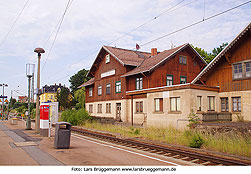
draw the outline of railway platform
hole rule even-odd
[[[76,165],[81,166],[178,166],[180,165],[185,166],[196,165],[188,162],[176,159],[167,158],[148,153],[144,153],[128,148],[121,147],[116,145],[103,142],[79,135],[72,133],[71,138],[71,144],[69,149],[54,149],[54,137],[48,137],[43,137],[35,133],[35,126],[33,122],[32,126],[32,130],[25,130],[25,121],[19,120],[17,125],[12,125],[10,121],[0,121],[0,166],[72,166]],[[52,136],[54,136],[55,133],[52,128]]]

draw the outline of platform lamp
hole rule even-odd
[[[39,108],[40,110],[39,105],[39,97],[40,81],[40,64],[41,54],[46,52],[45,51],[43,48],[37,48],[33,51],[37,53],[38,53],[38,58],[37,73],[37,82],[36,97],[36,113],[35,132],[38,133],[40,132],[40,119]]]
[[[31,79],[34,73],[34,70],[35,64],[26,64],[26,75],[28,79],[28,117],[26,123],[26,130],[30,130],[32,129],[31,126],[30,109],[30,103],[31,97],[30,92],[31,94],[30,90],[31,92],[30,88],[31,84]]]
[[[4,87],[8,87],[8,85],[3,83],[4,84],[0,84],[1,87],[2,85],[3,89],[2,102],[2,109],[3,111],[2,116],[2,120],[3,122],[4,112],[4,97],[5,99],[4,94]]]

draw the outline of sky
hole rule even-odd
[[[248,0],[158,0],[84,0],[72,0],[60,28],[53,47],[51,47],[57,31],[57,27],[69,0],[29,0],[20,16],[11,30],[10,29],[16,19],[27,1],[28,0],[0,0],[0,43],[4,44],[0,47],[0,84],[4,83],[9,85],[5,89],[5,93],[10,99],[11,93],[16,98],[21,95],[27,95],[28,85],[28,79],[26,76],[26,64],[31,63],[35,64],[35,77],[37,72],[37,54],[33,52],[35,48],[40,47],[44,48],[45,52],[42,56],[41,61],[41,79],[40,86],[49,85],[57,83],[65,84],[69,88],[69,78],[83,68],[89,69],[96,57],[102,45],[106,45],[115,46],[121,48],[134,49],[137,42],[141,47],[141,51],[150,52],[151,48],[156,48],[160,51],[170,49],[172,44],[178,46],[185,43],[189,43],[204,49],[209,53],[214,48],[226,42],[231,42],[251,21],[251,3],[248,4],[184,30],[145,45],[148,42],[184,27],[248,1]],[[8,32],[9,34],[5,41],[3,42]],[[0,88],[0,95],[2,95],[2,88]],[[36,86],[36,76],[35,78],[35,88]]]

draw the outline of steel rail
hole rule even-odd
[[[191,161],[195,160],[196,161],[202,161],[201,163],[205,162],[205,163],[209,162],[214,165],[218,165],[235,166],[247,166],[251,165],[251,161],[244,161],[240,159],[237,159],[223,156],[219,157],[213,155],[208,153],[206,154],[198,153],[200,152],[189,151],[186,149],[181,149],[179,146],[179,149],[169,147],[165,147],[165,146],[147,143],[130,139],[125,139],[119,138],[107,133],[103,133],[87,130],[88,129],[79,128],[72,126],[72,131],[88,136],[99,138],[99,139],[111,141],[115,143],[128,146],[132,146],[137,148],[141,148],[148,149],[147,151],[155,151],[164,154],[171,154],[171,156],[188,157]]]

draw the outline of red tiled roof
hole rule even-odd
[[[145,58],[150,57],[151,54],[150,53],[137,51],[125,49],[112,47],[108,46],[103,46],[104,49],[112,54],[112,56],[119,60],[124,65],[138,66]]]
[[[180,46],[169,50],[166,50],[152,57],[146,58],[144,60],[138,67],[127,73],[121,76],[122,77],[124,77],[134,75],[140,73],[141,73],[152,70],[154,68],[161,63],[167,59],[171,57],[184,47],[188,46],[190,44],[184,44]]]
[[[78,88],[84,87],[94,84],[95,80],[93,77],[92,79],[91,79],[88,81],[79,86]]]

